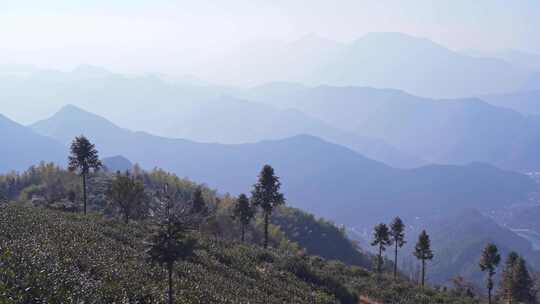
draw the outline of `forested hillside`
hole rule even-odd
[[[318,255],[329,259],[340,260],[351,264],[371,268],[371,257],[360,252],[356,246],[348,240],[343,231],[324,219],[319,219],[303,211],[286,206],[280,206],[272,216],[270,234],[271,244],[304,248],[311,254]],[[81,210],[82,190],[78,176],[53,164],[40,164],[20,174],[12,173],[0,176],[0,197],[3,202],[14,202],[52,209],[75,212]],[[233,213],[235,198],[229,195],[220,195],[212,189],[158,169],[146,172],[135,166],[136,174],[145,184],[144,199],[132,212],[132,219],[148,219],[147,213],[156,208],[156,201],[151,198],[157,195],[164,184],[174,185],[180,199],[187,205],[197,189],[201,189],[203,198],[210,212],[208,215],[212,223],[208,228],[223,238],[230,240],[238,239],[239,227],[233,220]],[[122,218],[122,211],[108,196],[108,192],[116,179],[115,172],[99,172],[88,177],[88,211],[101,213],[110,218]],[[261,243],[261,232],[262,218],[258,216],[246,228],[246,240],[256,243]],[[315,244],[322,237],[335,245],[331,248]]]
[[[155,227],[151,210],[156,211],[161,197],[158,190],[166,184],[173,188],[178,206],[190,206],[194,201],[190,199],[200,188],[205,212],[191,215],[197,228],[187,233],[197,244],[192,254],[175,264],[173,280],[177,303],[357,303],[360,297],[392,303],[398,299],[404,303],[474,303],[471,299],[461,298],[453,292],[439,292],[414,287],[414,283],[403,280],[395,283],[385,275],[379,276],[365,269],[371,267],[371,258],[359,252],[345,237],[342,231],[324,220],[318,220],[298,210],[283,208],[274,214],[270,236],[273,249],[266,250],[260,247],[262,234],[261,217],[250,223],[245,244],[239,241],[239,225],[232,216],[236,200],[229,196],[217,196],[214,191],[162,171],[144,172],[135,167],[134,175],[145,185],[146,199],[133,205],[130,222],[126,223],[122,211],[110,193],[112,184],[121,179],[122,174],[104,173],[91,174],[89,181],[89,215],[81,215],[80,179],[74,174],[50,164],[42,164],[20,175],[12,174],[0,177],[0,191],[2,195],[0,213],[0,261],[3,266],[0,270],[0,299],[5,303],[33,302],[64,303],[68,301],[161,303],[166,300],[167,280],[166,269],[150,262],[147,256],[147,248]],[[322,239],[336,246],[337,252],[313,241]],[[326,260],[309,254],[317,255],[346,262]]]

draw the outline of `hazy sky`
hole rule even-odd
[[[540,0],[381,0],[366,1],[362,0],[214,0],[183,1],[172,0],[0,0],[0,63],[26,63],[52,67],[69,68],[82,63],[101,65],[127,70],[154,69],[176,58],[185,58],[208,53],[220,53],[249,41],[270,39],[294,40],[308,33],[315,33],[324,37],[346,42],[372,31],[396,31],[429,38],[452,49],[474,48],[482,50],[517,49],[540,52]]]

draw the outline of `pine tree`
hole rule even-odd
[[[103,167],[99,159],[98,152],[95,148],[95,145],[90,142],[83,134],[73,140],[70,150],[71,154],[69,157],[69,170],[73,172],[78,171],[82,178],[83,195],[84,213],[85,215],[87,211],[87,189],[86,184],[87,176],[90,172],[92,170],[96,171]]]
[[[505,265],[502,274],[500,285],[500,290],[501,296],[504,301],[509,304],[515,303],[516,293],[517,287],[515,283],[515,274],[514,274],[516,266],[519,256],[516,252],[510,252],[505,262]]]
[[[208,210],[203,195],[202,189],[201,187],[197,187],[193,193],[192,202],[192,212],[198,214],[206,214]]]
[[[258,182],[253,187],[252,194],[252,198],[254,206],[261,207],[264,215],[264,248],[267,248],[268,244],[268,234],[269,218],[275,208],[286,203],[283,195],[280,191],[281,184],[278,177],[274,175],[274,169],[269,165],[265,165],[259,175]]]
[[[421,282],[421,286],[424,287],[425,283],[426,261],[433,259],[434,255],[431,249],[431,244],[429,236],[424,229],[419,236],[419,238],[415,248],[414,254],[417,259],[421,260],[422,265]]]
[[[146,197],[144,185],[140,180],[136,180],[134,176],[130,176],[130,174],[127,170],[126,173],[122,174],[118,172],[109,189],[106,194],[114,204],[119,207],[120,211],[123,213],[126,225],[128,223],[130,218],[134,212],[141,210]]]
[[[187,234],[192,228],[182,215],[181,211],[174,210],[174,206],[171,197],[168,193],[168,188],[166,184],[162,197],[161,205],[158,211],[158,216],[153,235],[152,235],[148,244],[147,254],[150,261],[166,267],[168,274],[168,303],[171,304],[174,302],[173,293],[173,282],[172,277],[174,265],[178,260],[185,260],[193,256],[197,241]]]
[[[536,303],[536,293],[534,289],[534,282],[530,275],[530,274],[527,268],[526,262],[521,256],[517,262],[515,272],[515,278],[517,289],[517,297],[518,301],[525,303]]]
[[[481,271],[487,271],[487,276],[486,283],[488,291],[488,303],[491,304],[492,300],[492,291],[494,283],[493,282],[493,277],[496,273],[495,270],[499,264],[501,259],[497,246],[494,244],[491,243],[487,244],[482,253],[481,258],[479,264]]]
[[[377,258],[376,269],[379,274],[382,272],[382,268],[383,260],[382,254],[385,250],[387,246],[391,244],[390,238],[390,234],[387,224],[382,223],[375,226],[374,229],[373,240],[371,243],[372,246],[378,246],[378,250],[379,252]]]
[[[241,225],[241,241],[244,242],[245,238],[245,230],[248,225],[255,215],[255,211],[248,198],[245,194],[240,194],[237,200],[233,210],[233,217],[239,221]]]
[[[398,254],[398,248],[400,248],[406,243],[404,229],[405,231],[405,225],[399,217],[396,217],[393,221],[390,226],[390,240],[394,247],[394,279],[397,279],[397,274]]]

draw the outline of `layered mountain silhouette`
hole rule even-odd
[[[426,163],[422,160],[398,149],[375,137],[362,136],[336,128],[318,119],[311,117],[296,109],[278,109],[272,106],[227,96],[221,97],[184,106],[179,105],[175,110],[178,114],[177,119],[173,120],[165,134],[174,134],[178,137],[199,141],[235,144],[279,139],[304,134],[308,134],[319,137],[327,141],[348,147],[365,156],[378,160],[395,167],[416,167]]]
[[[533,70],[540,70],[540,54],[538,53],[524,51],[513,49],[508,49],[504,50],[487,52],[470,49],[460,52],[463,54],[470,56],[484,58],[495,58],[503,60],[517,66],[521,66]]]
[[[21,113],[26,119],[49,116],[51,107],[57,108],[70,102],[98,113],[131,129],[139,129],[162,136],[188,139],[201,142],[244,143],[278,139],[303,134],[311,134],[327,141],[348,147],[363,155],[396,167],[409,168],[428,163],[464,164],[476,161],[490,163],[506,169],[529,171],[539,169],[538,119],[524,116],[500,107],[516,109],[523,104],[523,111],[534,107],[534,94],[524,102],[520,102],[520,96],[494,97],[492,103],[502,107],[491,106],[476,99],[442,100],[417,97],[398,90],[357,87],[343,87],[325,86],[311,87],[289,83],[271,84],[246,90],[214,86],[203,86],[170,82],[154,76],[127,77],[95,67],[83,66],[70,73],[42,71],[22,79],[7,77],[0,85],[3,93],[0,99],[7,112],[22,102],[32,102],[34,110]],[[427,49],[437,48],[428,41],[420,39]],[[308,44],[317,44],[316,37],[311,37]],[[337,43],[332,49],[344,47]],[[403,37],[397,40],[417,39]],[[502,105],[501,98],[509,101]]]
[[[378,138],[363,136],[341,130],[294,109],[278,109],[273,106],[264,105],[235,97],[238,90],[179,83],[153,76],[127,77],[109,72],[99,67],[82,66],[69,73],[54,71],[36,71],[25,79],[7,77],[0,85],[3,93],[0,99],[7,109],[16,108],[22,102],[32,102],[34,110],[22,113],[28,120],[37,121],[28,115],[40,118],[51,115],[50,110],[73,102],[94,112],[104,114],[108,118],[132,129],[144,127],[144,131],[163,136],[189,139],[194,141],[228,143],[240,143],[255,142],[266,139],[278,139],[303,134],[310,134],[338,144],[344,145],[362,154],[396,167],[415,167],[426,163],[420,158],[401,151]]]
[[[330,86],[308,87],[278,84],[274,84],[255,88],[247,94],[247,98],[280,107],[292,107],[333,126],[358,135],[380,138],[401,150],[433,163],[464,164],[477,161],[490,163],[503,168],[525,171],[540,170],[540,160],[537,156],[540,152],[540,122],[537,117],[527,116],[506,108],[497,107],[475,98],[448,100],[440,100],[417,97],[398,90],[378,89],[363,87],[336,87]]]
[[[291,43],[275,43],[262,46],[260,43],[252,46],[246,46],[237,52],[224,56],[223,60],[211,64],[212,69],[203,76],[216,81],[245,84],[247,80],[253,84],[275,81],[299,82],[314,85],[324,84],[343,86],[370,86],[382,88],[396,88],[421,96],[452,98],[513,91],[523,87],[533,72],[530,68],[498,58],[472,56],[451,50],[429,40],[400,33],[369,33],[350,43],[338,43],[313,35],[309,35]]]
[[[526,199],[528,193],[535,190],[536,186],[529,177],[516,173],[503,171],[488,165],[474,164],[463,166],[429,166],[408,170],[392,168],[379,162],[369,159],[347,148],[307,135],[302,135],[280,140],[263,141],[250,144],[220,144],[200,143],[182,139],[164,138],[141,132],[134,132],[119,127],[103,118],[69,105],[50,118],[35,124],[31,127],[38,132],[56,139],[67,146],[74,136],[83,133],[92,140],[103,155],[122,155],[146,168],[162,167],[200,182],[205,182],[212,187],[235,194],[249,191],[261,167],[265,164],[271,164],[282,179],[287,198],[292,205],[343,223],[354,225],[368,225],[398,214],[404,217],[429,216],[471,206],[486,209],[495,208]]]
[[[513,92],[502,94],[498,94],[486,95],[480,97],[484,100],[489,103],[496,106],[507,108],[517,111],[524,115],[540,115],[540,88],[539,90],[523,91]]]
[[[15,122],[0,114],[0,172],[5,172],[13,170],[24,170],[43,161],[53,161],[62,164],[66,163],[67,152],[64,146],[51,138],[38,134],[30,129]]]

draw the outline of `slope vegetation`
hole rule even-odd
[[[55,303],[78,302],[118,302],[161,303],[165,302],[166,274],[160,267],[149,264],[145,259],[144,242],[147,231],[144,223],[125,226],[116,221],[104,219],[97,215],[85,218],[81,216],[31,207],[9,206],[0,208],[0,263],[0,301],[4,303],[39,302]],[[199,246],[194,257],[190,261],[179,263],[175,269],[177,303],[357,303],[357,294],[363,294],[390,304],[399,299],[401,303],[473,303],[468,300],[429,290],[420,290],[405,282],[393,283],[384,279],[377,280],[372,274],[359,268],[352,268],[341,264],[307,256],[300,256],[277,250],[265,251],[258,247],[229,242],[213,241],[198,234]]]

